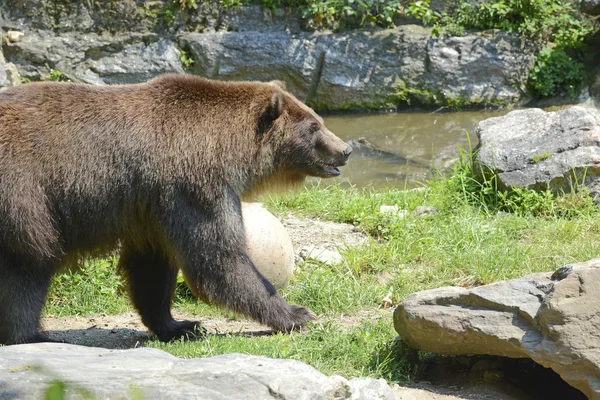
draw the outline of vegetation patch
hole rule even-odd
[[[106,259],[87,259],[81,262],[75,269],[69,270],[55,276],[50,290],[46,307],[46,313],[56,317],[90,315],[106,313],[115,314],[131,310],[124,285],[116,271],[117,259],[113,257]]]
[[[531,91],[541,97],[550,97],[561,93],[565,93],[572,97],[576,96],[576,88],[586,79],[586,75],[583,64],[569,56],[563,47],[544,47],[537,56],[535,62],[534,66],[530,72],[528,82],[528,86]]]

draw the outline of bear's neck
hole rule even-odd
[[[297,189],[301,187],[305,181],[306,177],[305,175],[295,172],[291,172],[281,169],[261,177],[251,184],[246,187],[240,195],[240,198],[244,201],[255,201],[262,194],[272,192],[283,192],[292,189]]]

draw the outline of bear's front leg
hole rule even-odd
[[[315,314],[306,308],[287,304],[274,287],[255,267],[246,252],[246,242],[240,200],[232,190],[223,190],[222,195],[210,202],[201,202],[197,203],[188,196],[178,196],[178,201],[170,202],[173,206],[166,210],[163,217],[167,234],[180,261],[182,270],[189,286],[196,296],[212,304],[217,304],[248,316],[276,330],[286,332],[303,327],[308,322],[316,318]]]

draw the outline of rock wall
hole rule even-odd
[[[202,3],[198,8],[185,11],[173,8],[170,2],[118,1],[100,0],[91,3],[73,0],[7,0],[0,4],[1,22],[4,32],[10,29],[26,32],[23,40],[15,43],[3,40],[5,58],[14,64],[25,80],[48,80],[52,70],[61,71],[67,79],[94,84],[127,83],[144,81],[162,73],[187,71],[217,79],[238,80],[284,80],[293,92],[319,109],[391,109],[408,105],[454,106],[465,105],[497,105],[519,103],[524,99],[526,78],[534,59],[535,48],[515,36],[500,32],[472,34],[462,37],[432,37],[430,29],[415,25],[406,25],[386,30],[364,30],[341,33],[307,31],[300,15],[288,10],[271,11],[251,6],[225,10]]]
[[[14,64],[10,63],[7,63],[5,59],[1,50],[0,51],[0,87],[6,87],[15,86],[20,83],[20,77],[16,68]]]
[[[583,11],[588,14],[595,16],[600,15],[600,1],[598,0],[582,0],[581,5]]]

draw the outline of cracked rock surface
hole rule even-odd
[[[595,16],[600,15],[600,1],[598,0],[582,0],[581,5],[582,11],[590,15],[594,15]]]
[[[145,348],[126,350],[112,350],[54,343],[44,343],[0,347],[0,399],[42,399],[44,391],[52,380],[65,382],[68,393],[75,395],[87,392],[98,398],[109,399],[120,398],[175,399],[201,398],[206,400],[219,399],[365,399],[395,399],[393,390],[382,380],[358,378],[349,381],[339,376],[327,377],[308,365],[294,360],[282,360],[238,354],[232,354],[200,359],[180,359],[160,350]]]
[[[20,84],[20,77],[18,72],[15,66],[11,63],[7,63],[0,48],[0,88],[7,87],[15,86]]]
[[[479,143],[476,160],[490,169],[498,176],[499,182],[503,187],[517,187],[541,190],[545,189],[569,191],[579,183],[587,185],[597,201],[600,197],[600,115],[597,110],[575,106],[568,109],[554,112],[548,112],[538,109],[516,110],[502,117],[490,118],[480,122],[477,127]]]
[[[533,65],[537,47],[516,35],[497,31],[469,33],[461,37],[432,37],[431,29],[415,25],[404,25],[393,29],[361,30],[340,33],[303,31],[304,22],[298,13],[252,6],[217,10],[206,1],[172,16],[173,20],[166,24],[164,2],[136,0],[80,2],[40,0],[0,0],[0,24],[3,29],[19,30],[24,34],[20,41],[3,43],[5,57],[26,80],[48,80],[52,71],[60,71],[66,79],[93,84],[118,84],[142,82],[163,73],[186,72],[222,80],[283,80],[293,94],[321,109],[394,109],[400,104],[468,104],[491,105],[520,103],[525,97],[528,71]]]
[[[419,292],[408,297],[394,312],[394,325],[401,338],[413,348],[443,354],[459,355],[480,354],[520,358],[528,357],[547,368],[551,368],[561,376],[563,380],[581,391],[591,399],[600,399],[600,258],[563,267],[553,273],[542,273],[530,275],[515,280],[500,282],[471,289],[448,287]]]

